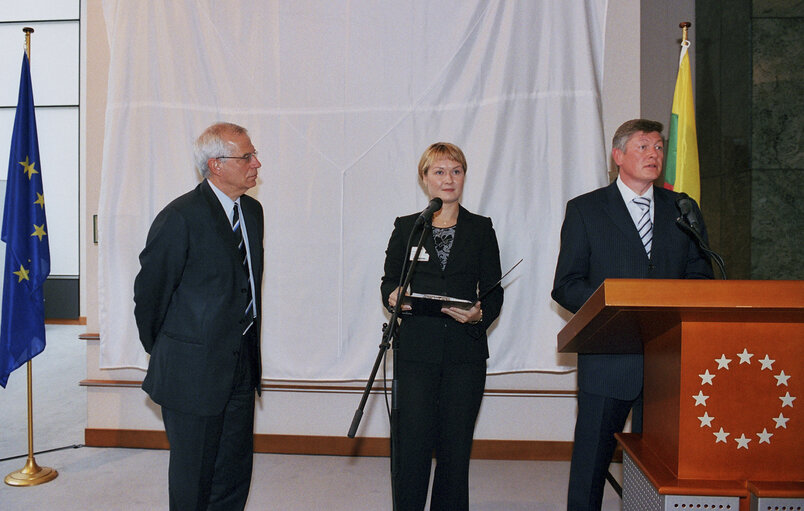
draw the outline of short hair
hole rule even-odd
[[[208,127],[204,131],[196,140],[194,144],[194,158],[196,168],[202,178],[206,178],[210,175],[210,170],[208,166],[208,159],[223,156],[232,156],[227,153],[226,143],[223,139],[224,135],[229,134],[248,134],[247,130],[241,126],[232,123],[224,122],[218,122]]]
[[[633,134],[640,132],[648,133],[657,132],[661,135],[663,128],[663,124],[659,122],[645,119],[632,119],[622,124],[616,131],[612,140],[612,148],[621,150],[622,152],[626,152],[626,144]]]
[[[432,164],[439,158],[447,158],[457,162],[462,166],[464,173],[468,170],[465,156],[461,149],[457,146],[453,144],[445,142],[438,142],[429,146],[422,155],[418,167],[418,171],[419,179],[422,180]]]

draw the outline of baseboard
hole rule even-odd
[[[389,456],[389,438],[373,437],[366,438],[360,437],[352,439],[346,437],[260,434],[254,434],[254,451],[260,453],[318,455],[361,456]],[[475,439],[473,444],[472,459],[567,461],[571,458],[572,442],[554,441],[532,441]],[[162,449],[170,448],[164,431],[148,430],[93,429],[87,428],[85,432],[85,445],[95,447],[116,447]]]
[[[85,431],[85,445],[92,447],[117,447],[134,448],[157,449],[168,449],[169,445],[165,431],[149,430],[103,429],[88,428]]]
[[[87,318],[82,316],[75,318],[45,318],[45,324],[56,325],[87,325]]]

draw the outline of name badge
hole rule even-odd
[[[422,247],[421,251],[420,251],[418,260],[419,262],[426,261],[424,262],[429,261],[430,256],[429,255],[424,247]],[[416,250],[417,247],[412,247],[410,252],[409,259],[410,260],[412,261],[415,256]]]

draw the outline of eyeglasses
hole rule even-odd
[[[252,153],[248,153],[241,156],[219,156],[214,159],[235,159],[242,160],[247,162],[251,162],[252,160],[257,158],[259,152],[255,151]]]

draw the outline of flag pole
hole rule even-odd
[[[58,471],[49,467],[42,467],[37,464],[34,457],[33,438],[33,411],[32,388],[32,363],[30,358],[26,363],[27,369],[27,403],[28,411],[27,415],[28,427],[28,457],[25,465],[21,470],[8,474],[5,478],[5,483],[12,486],[33,486],[45,483],[54,479],[58,476]],[[30,63],[30,37],[34,30],[32,27],[24,27],[23,31],[25,34],[25,50]]]

